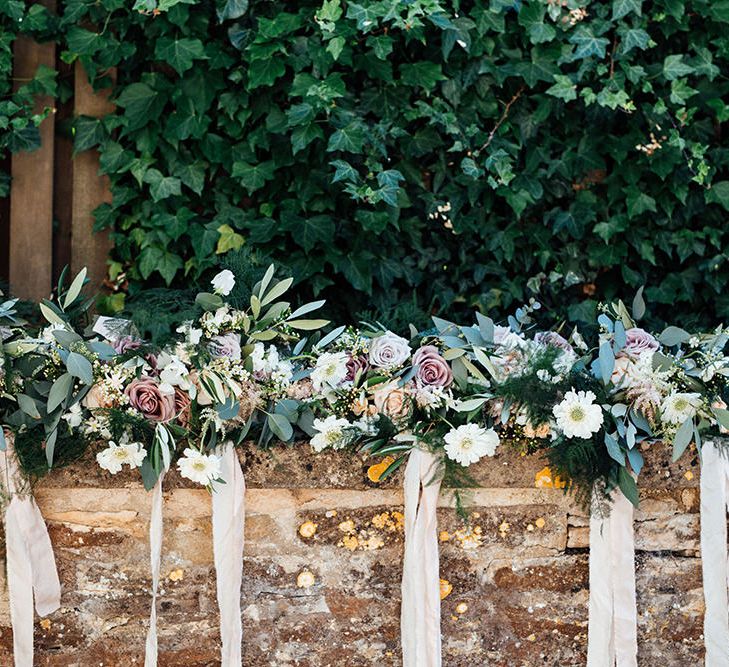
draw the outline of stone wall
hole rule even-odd
[[[339,454],[312,457],[307,446],[264,453],[248,449],[241,454],[248,486],[244,584],[242,594],[246,667],[399,666],[399,590],[403,542],[401,476],[376,486],[366,479],[367,463]],[[467,492],[470,526],[458,519],[449,493],[440,495],[441,567],[445,597],[441,608],[445,667],[567,667],[585,664],[587,607],[587,519],[561,490],[535,487],[535,473],[545,465],[540,459],[503,452],[475,468],[480,488]],[[132,475],[110,478],[90,460],[49,476],[36,488],[36,497],[49,526],[63,585],[62,609],[36,624],[37,665],[78,667],[142,665],[149,606],[150,575],[147,536],[150,499]],[[680,667],[701,661],[703,608],[699,552],[698,461],[665,467],[667,447],[647,453],[649,461],[642,478],[642,502],[636,523],[640,666]],[[159,605],[160,666],[218,666],[219,641],[211,542],[210,499],[206,491],[193,488],[171,473],[166,484],[162,592]],[[11,665],[12,639],[7,609],[7,590],[0,581],[0,665]]]

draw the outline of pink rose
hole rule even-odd
[[[116,352],[121,355],[127,352],[139,349],[142,345],[142,341],[132,336],[126,335],[114,341],[113,346]]]
[[[92,386],[82,401],[82,403],[87,409],[108,408],[114,407],[114,403],[103,390],[100,384],[97,383]]]
[[[660,346],[658,341],[652,335],[640,328],[636,327],[625,330],[626,340],[624,351],[632,356],[637,357],[646,352],[654,352],[658,350]]]
[[[373,399],[377,413],[383,413],[392,419],[404,417],[409,412],[409,408],[406,391],[395,383],[378,385],[373,392]]]
[[[432,345],[428,345],[420,348],[413,354],[413,365],[419,365],[416,377],[421,380],[423,384],[432,386],[443,387],[447,387],[453,382],[453,375],[450,367],[446,360],[440,355],[438,348]]]
[[[344,381],[354,381],[357,374],[364,375],[369,368],[369,364],[368,359],[364,356],[358,356],[356,357],[349,354],[346,364],[347,374]]]
[[[160,422],[167,422],[174,418],[176,411],[175,397],[174,393],[168,394],[162,393],[156,380],[146,376],[132,382],[125,388],[125,394],[129,397],[130,405],[143,414],[147,420]]]
[[[179,387],[174,387],[174,396],[175,410],[179,423],[186,428],[189,423],[191,415],[191,399],[188,393]]]

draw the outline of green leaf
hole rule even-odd
[[[632,12],[639,16],[641,15],[642,9],[642,0],[613,0],[612,11],[612,20],[614,21],[623,18]]]
[[[658,337],[659,342],[668,347],[673,347],[681,344],[689,340],[690,334],[681,328],[674,326],[667,326]]]
[[[63,304],[64,310],[68,308],[76,299],[79,295],[86,281],[87,273],[87,269],[85,266],[74,278],[65,296]]]
[[[720,181],[712,184],[709,188],[704,191],[705,200],[707,204],[714,203],[721,205],[724,209],[729,211],[729,181]]]
[[[635,480],[629,471],[623,467],[618,468],[618,486],[625,497],[637,508],[639,504],[639,491]]]
[[[232,176],[238,179],[243,186],[250,194],[262,188],[266,182],[272,179],[274,174],[274,165],[273,161],[270,161],[252,165],[245,162],[234,162]]]
[[[291,134],[291,141],[293,154],[295,154],[302,150],[312,142],[318,139],[324,138],[324,134],[322,129],[316,122],[311,122],[303,126],[296,127]]]
[[[666,56],[663,67],[663,73],[666,79],[670,81],[674,80],[692,73],[694,72],[694,68],[683,61],[684,55],[680,54]]]
[[[302,330],[317,330],[329,324],[329,320],[319,319],[306,319],[300,320],[287,320],[286,325],[292,328]]]
[[[432,92],[438,82],[447,79],[443,73],[440,63],[422,61],[411,64],[404,64],[400,66],[401,79],[402,83],[410,86],[423,88],[427,92]]]
[[[570,101],[577,98],[576,86],[568,76],[564,75],[556,75],[554,78],[556,82],[554,85],[547,89],[547,95],[548,94],[566,101]]]
[[[272,432],[283,442],[288,442],[293,436],[293,427],[286,417],[277,413],[269,413],[267,419],[268,425]]]
[[[74,123],[74,152],[76,153],[84,151],[96,146],[102,142],[105,138],[106,134],[101,120],[97,118],[93,118],[86,116],[79,116]]]
[[[68,373],[64,373],[56,379],[51,388],[48,395],[47,408],[47,412],[50,414],[65,401],[73,385],[73,376]]]
[[[551,26],[544,22],[546,11],[546,6],[532,2],[531,3],[522,5],[518,15],[519,24],[526,28],[531,42],[535,44],[551,41],[556,35],[556,30]]]
[[[643,213],[648,212],[656,212],[657,210],[655,200],[648,194],[635,188],[630,188],[626,200],[627,210],[629,218],[633,219]]]
[[[93,368],[91,363],[87,358],[80,354],[75,352],[69,352],[66,362],[67,370],[69,374],[81,380],[85,385],[90,386],[93,382]]]
[[[673,461],[675,462],[679,460],[692,440],[694,432],[694,425],[693,418],[688,418],[680,426],[675,435],[673,442]]]
[[[643,298],[643,294],[644,286],[641,286],[636,293],[633,300],[632,307],[632,311],[633,319],[638,320],[642,319],[645,314],[646,308],[645,302]]]
[[[363,145],[364,135],[362,128],[357,124],[353,123],[334,132],[330,138],[327,147],[327,152],[331,152],[339,150],[354,153],[361,153]]]
[[[177,73],[181,75],[192,67],[195,60],[207,59],[203,44],[199,39],[188,38],[178,39],[174,39],[163,37],[156,42],[155,49],[155,55],[157,59],[168,63]]]
[[[569,38],[569,42],[576,45],[576,49],[572,57],[576,60],[594,56],[600,59],[604,58],[606,54],[606,49],[609,44],[609,39],[595,36],[590,28],[581,25]]]
[[[357,182],[359,178],[357,171],[347,162],[342,160],[336,160],[329,163],[331,166],[335,167],[335,173],[331,181],[333,183],[341,181]]]
[[[217,15],[220,22],[230,19],[237,19],[243,16],[247,12],[249,5],[248,0],[222,0],[222,2],[218,0],[218,6]]]
[[[32,398],[23,393],[17,393],[16,398],[19,406],[22,411],[33,419],[40,419],[41,417],[36,404]]]
[[[127,130],[134,130],[146,125],[150,121],[156,118],[164,103],[156,91],[145,83],[134,83],[124,88],[115,103],[124,109],[124,115],[128,122]]]
[[[286,67],[283,60],[278,57],[271,57],[252,62],[248,71],[248,90],[252,90],[264,86],[270,86],[279,78],[284,75]]]
[[[181,182],[179,178],[168,176],[164,176],[158,169],[148,169],[144,176],[144,182],[150,184],[150,191],[153,201],[157,202],[165,199],[171,196],[181,194]]]
[[[217,230],[220,235],[215,252],[219,255],[231,251],[239,250],[245,244],[245,238],[231,227],[227,223],[219,226]]]

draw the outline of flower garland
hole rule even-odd
[[[216,447],[225,440],[239,444],[254,435],[262,448],[306,434],[315,453],[344,448],[383,458],[381,479],[400,467],[413,447],[426,448],[440,456],[442,474],[457,486],[468,484],[467,467],[494,454],[503,438],[526,453],[543,452],[553,471],[587,502],[597,484],[607,495],[617,487],[636,505],[639,497],[635,480],[643,464],[640,443],[672,442],[674,460],[693,442],[700,447],[702,434],[729,430],[729,359],[725,352],[729,339],[722,326],[707,334],[690,334],[674,326],[655,336],[635,325],[646,308],[639,293],[631,316],[622,302],[602,308],[595,335],[588,340],[576,330],[567,335],[534,329],[532,316],[537,304],[521,309],[503,327],[477,312],[475,324],[464,326],[433,317],[434,329],[402,337],[378,324],[336,328],[322,337],[327,320],[303,318],[324,304],[316,301],[294,309],[282,299],[293,279],[277,280],[272,266],[253,290],[247,309],[237,309],[226,299],[235,286],[235,275],[226,269],[212,279],[212,291],[197,295],[198,318],[180,325],[174,342],[158,350],[139,338],[131,322],[99,317],[92,326],[82,327],[90,301],[83,298],[84,270],[64,289],[60,283],[56,299],[39,304],[48,325],[33,336],[17,315],[14,299],[0,305],[0,423],[14,432],[19,461],[27,474],[38,474],[77,457],[94,446],[98,464],[113,475],[126,467],[138,469],[148,490],[174,462],[183,476],[213,490],[222,480]]]

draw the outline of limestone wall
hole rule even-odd
[[[312,457],[307,445],[263,453],[251,449],[241,453],[248,485],[244,585],[242,593],[246,666],[301,667],[399,665],[399,589],[403,548],[400,476],[376,487],[366,479],[367,464],[341,454]],[[441,577],[448,581],[441,615],[446,667],[566,667],[585,664],[587,605],[587,517],[559,490],[534,488],[535,473],[545,464],[537,458],[503,453],[475,468],[480,487],[466,494],[472,518],[470,530],[457,516],[448,493],[441,494]],[[110,478],[90,461],[50,475],[36,490],[37,500],[49,525],[63,586],[62,609],[36,624],[37,666],[142,665],[149,606],[150,575],[147,535],[150,498],[131,475]],[[701,661],[703,608],[698,530],[698,461],[659,467],[669,456],[666,451],[648,453],[648,468],[642,476],[643,499],[636,523],[641,667],[681,667]],[[220,664],[212,554],[209,495],[170,473],[165,496],[165,530],[159,615],[160,666],[194,667]],[[10,665],[12,653],[5,581],[0,582],[0,665]]]

